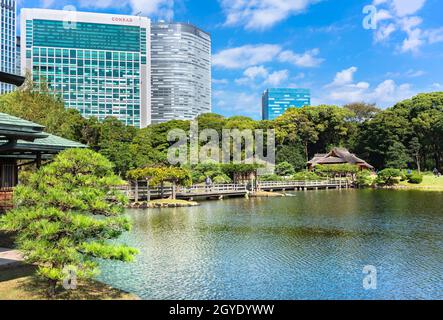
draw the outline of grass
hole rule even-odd
[[[58,288],[56,296],[51,298],[46,294],[46,284],[34,276],[35,267],[25,265],[23,266],[0,271],[0,300],[139,300],[135,295],[118,290],[97,281],[90,281],[79,283],[77,290],[73,290],[67,291],[62,288]]]
[[[425,175],[423,178],[423,182],[420,184],[411,184],[405,181],[401,182],[399,186],[403,187],[404,188],[416,190],[435,191],[443,191],[443,177],[437,178],[433,175]]]

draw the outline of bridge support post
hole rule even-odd
[[[135,188],[134,201],[137,202],[139,201],[139,189],[138,180],[136,180],[135,183]]]
[[[219,200],[223,200],[224,198],[224,196],[222,194],[220,197],[219,195]]]

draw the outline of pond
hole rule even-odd
[[[326,191],[298,192],[284,198],[233,199],[203,202],[200,207],[150,210],[127,210],[134,223],[134,229],[117,240],[139,249],[140,253],[135,263],[103,262],[100,280],[118,288],[132,292],[144,299],[313,299],[443,299],[443,193],[417,191],[331,190]],[[376,289],[365,290],[363,268],[368,265],[376,267]]]

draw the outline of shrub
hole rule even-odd
[[[275,173],[280,176],[290,176],[294,174],[295,172],[294,168],[290,163],[286,162],[282,162],[277,165],[275,169]]]
[[[412,184],[421,184],[423,181],[423,175],[422,175],[418,173],[414,173],[409,177],[408,182]]]
[[[277,175],[273,174],[268,174],[270,175],[263,175],[259,177],[259,180],[262,181],[280,181],[284,180],[283,178]]]
[[[363,188],[372,186],[374,182],[374,179],[370,171],[366,170],[363,171],[359,172],[358,172],[356,176],[356,183],[358,187]]]
[[[227,184],[232,183],[232,181],[227,175],[223,174],[216,176],[213,179],[213,183],[218,184]]]
[[[296,173],[292,177],[292,179],[298,181],[308,181],[323,180],[324,178],[318,175],[314,172],[311,172],[304,171]]]
[[[401,179],[402,175],[401,170],[397,169],[388,168],[383,170],[379,172],[376,180],[376,184],[379,185],[391,186],[399,183]]]

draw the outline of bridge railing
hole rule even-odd
[[[299,188],[332,187],[348,187],[349,183],[347,180],[333,179],[331,180],[307,181],[259,181],[255,187],[257,190],[277,188]],[[199,185],[194,185],[190,187],[186,187],[176,186],[176,193],[178,196],[183,195],[191,195],[196,194],[209,195],[218,194],[222,195],[228,193],[240,193],[248,191],[248,184],[213,184],[208,186],[203,184]],[[173,190],[172,186],[161,187],[148,187],[144,182],[137,185],[131,185],[120,187],[119,189],[132,199],[146,199],[172,196]]]
[[[335,179],[333,180],[327,180],[305,181],[260,181],[258,184],[258,188],[282,187],[314,187],[319,186],[317,187],[324,186],[344,186],[350,184],[345,180],[341,180]]]
[[[246,192],[247,190],[247,185],[245,184],[213,184],[208,186],[204,185],[194,185],[190,187],[181,187],[177,188],[177,193],[183,193],[187,194],[192,193],[217,193],[240,192]]]

